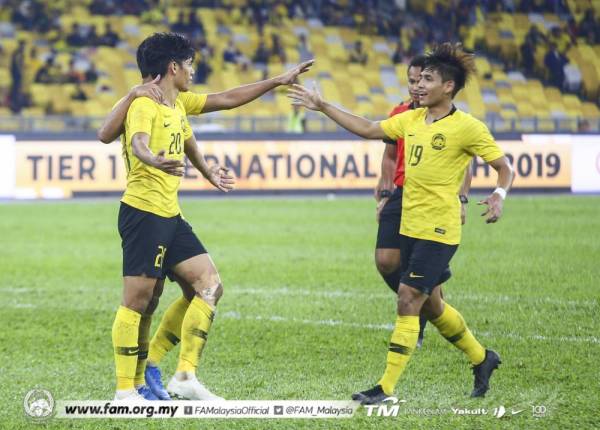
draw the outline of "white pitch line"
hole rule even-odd
[[[378,324],[349,322],[337,320],[318,320],[291,318],[275,315],[242,315],[234,310],[229,312],[219,313],[216,318],[243,320],[278,322],[322,326],[334,326],[378,330],[385,330],[390,331],[394,329],[394,324]],[[580,343],[587,343],[600,344],[600,338],[592,336],[579,337],[569,336],[571,337],[563,336],[555,337],[540,335],[532,335],[524,336],[513,333],[476,332],[476,334],[486,337],[503,337],[523,341],[531,340],[540,341],[548,341],[555,342],[562,341]]]
[[[367,299],[394,299],[392,292],[380,293],[359,293],[343,291],[316,291],[312,289],[300,288],[291,288],[285,287],[272,289],[268,288],[245,287],[237,285],[229,289],[225,287],[227,291],[237,294],[274,295],[304,296],[330,298],[351,298],[363,300]],[[485,294],[463,294],[455,292],[450,292],[448,297],[464,300],[491,303],[545,303],[558,305],[591,307],[598,306],[597,302],[593,300],[562,300],[557,298],[547,297],[523,297],[503,295]]]

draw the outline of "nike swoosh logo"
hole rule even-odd
[[[413,137],[416,135],[412,134],[408,134],[409,137]]]
[[[165,123],[163,124],[165,128],[170,126],[170,122],[169,124]]]
[[[423,278],[426,276],[418,275],[414,274],[414,272],[411,272],[409,275],[410,278]]]
[[[512,415],[515,415],[520,413],[524,411],[525,410],[520,410],[516,411],[512,410],[514,411],[511,411]]]

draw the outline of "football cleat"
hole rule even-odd
[[[381,403],[384,400],[389,397],[382,389],[381,385],[376,385],[376,386],[368,390],[356,393],[352,395],[352,400],[358,401],[363,405],[369,405]]]
[[[474,381],[474,387],[470,397],[484,397],[489,388],[489,380],[494,370],[497,369],[501,361],[499,355],[495,352],[491,350],[486,350],[484,361],[478,365],[473,367]]]
[[[123,402],[146,402],[147,400],[134,389],[130,390],[117,390],[115,394],[114,401]]]
[[[175,399],[186,400],[194,400],[217,401],[224,400],[223,398],[216,395],[211,392],[194,376],[189,379],[180,382],[175,376],[173,376],[167,386],[167,390],[171,397]]]
[[[144,399],[152,401],[159,400],[159,399],[146,384],[137,388],[137,391]]]
[[[171,400],[171,397],[169,395],[162,382],[161,373],[160,369],[155,366],[151,366],[147,365],[145,372],[145,379],[152,393],[156,396],[158,400]]]

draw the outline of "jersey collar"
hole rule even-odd
[[[457,109],[453,103],[451,110],[444,116],[440,118],[435,119],[432,123],[432,124],[441,120],[449,116],[454,114],[457,110]]]

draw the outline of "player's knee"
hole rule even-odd
[[[400,264],[399,260],[396,256],[377,250],[375,257],[375,261],[378,272],[383,275],[387,275],[392,273],[399,269]]]
[[[397,311],[398,315],[417,315],[420,313],[423,303],[422,298],[420,293],[411,291],[413,289],[406,289],[401,287],[398,294],[397,303]]]
[[[153,298],[152,291],[139,291],[135,294],[128,294],[123,300],[122,304],[126,307],[142,314],[147,312],[147,310]]]
[[[199,296],[206,302],[211,305],[216,306],[223,294],[223,286],[219,281],[218,283],[204,288],[200,291]]]

